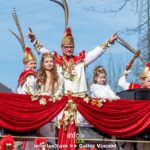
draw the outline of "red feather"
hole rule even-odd
[[[30,53],[31,52],[31,48],[27,47],[26,46],[25,51],[26,53]]]
[[[65,34],[67,35],[65,36],[72,36],[71,28],[69,27],[67,27],[66,30]]]

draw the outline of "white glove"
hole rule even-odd
[[[123,76],[127,76],[131,71],[131,69],[129,70],[125,70],[123,74]]]

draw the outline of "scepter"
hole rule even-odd
[[[140,50],[138,50],[134,55],[134,56],[129,62],[126,66],[126,69],[127,71],[131,69],[132,65],[137,57],[139,56],[140,52]]]
[[[117,42],[126,48],[131,52],[134,54],[137,54],[135,53],[139,51],[134,50],[125,40],[118,36]],[[141,61],[145,64],[145,62],[143,58],[140,54],[140,52],[137,57],[139,57]]]

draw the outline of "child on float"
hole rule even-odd
[[[24,67],[24,71],[22,72],[21,73],[19,77],[18,82],[17,93],[20,94],[33,94],[34,90],[35,90],[36,78],[36,59],[32,52],[31,48],[27,47],[24,50],[24,56],[23,61]]]
[[[100,66],[96,66],[94,69],[93,74],[93,84],[91,84],[90,89],[90,96],[96,98],[112,99],[119,99],[119,95],[118,97],[113,91],[109,85],[108,83],[107,85],[107,74],[105,70],[102,66],[98,65]]]

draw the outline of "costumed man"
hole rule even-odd
[[[36,59],[31,50],[29,47],[26,47],[24,51],[24,56],[23,60],[24,68],[25,68],[23,72],[21,73],[19,78],[18,80],[18,84],[17,93],[22,94],[33,94],[34,90],[35,90],[36,78],[36,71],[35,73],[36,65]]]

